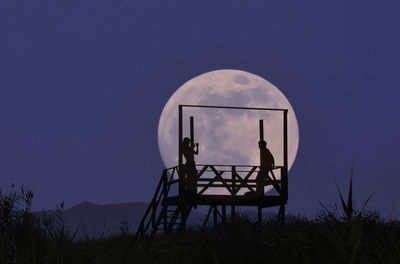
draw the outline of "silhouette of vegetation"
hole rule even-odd
[[[288,218],[285,226],[274,220],[265,221],[260,225],[247,215],[238,215],[234,222],[229,222],[214,229],[200,231],[200,228],[194,227],[179,235],[157,235],[149,248],[144,247],[146,240],[139,244],[126,227],[126,223],[121,223],[122,235],[105,238],[90,239],[89,236],[80,240],[75,239],[76,230],[67,230],[63,217],[63,203],[58,206],[53,214],[44,214],[35,218],[31,211],[33,193],[23,188],[18,189],[14,187],[10,193],[0,192],[0,263],[203,263],[400,263],[400,221],[396,219],[383,219],[378,212],[366,210],[367,200],[359,210],[355,209],[352,194],[352,175],[347,202],[338,188],[341,208],[336,204],[330,206],[318,201],[324,209],[312,219],[302,216]]]

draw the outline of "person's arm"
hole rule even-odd
[[[198,155],[199,151],[198,148],[199,144],[197,143],[195,144],[196,148],[196,151],[194,151],[194,154]],[[194,148],[193,147],[193,149],[194,149]]]

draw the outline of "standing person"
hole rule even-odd
[[[196,168],[194,159],[194,155],[198,155],[199,152],[198,149],[199,144],[197,142],[194,146],[190,144],[190,139],[186,137],[183,139],[182,146],[182,152],[186,160],[185,166],[184,167],[185,173],[187,176],[187,180],[186,182],[188,191],[194,194],[197,193],[196,180],[197,182],[197,174],[198,172]],[[195,147],[196,145],[196,149],[195,151]]]
[[[260,170],[258,176],[257,174],[256,183],[256,190],[257,196],[263,196],[264,194],[264,187],[269,171],[271,171],[275,165],[273,156],[269,149],[267,147],[267,142],[261,139],[258,143],[260,151]]]

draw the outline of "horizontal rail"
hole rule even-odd
[[[259,165],[240,165],[224,164],[194,164],[197,166],[195,167],[200,166],[206,166],[223,167],[252,167],[250,168],[255,167],[259,167]],[[282,168],[285,166],[275,166],[271,169],[275,169]],[[177,167],[179,167],[178,165]]]
[[[259,167],[259,165],[241,165],[223,164],[195,164],[196,167],[201,166],[206,166],[223,167],[248,167],[250,168],[255,167]],[[170,171],[168,170],[178,169],[179,167],[179,165],[176,166],[164,169],[165,170]],[[284,166],[274,166],[272,169],[284,168]]]
[[[171,170],[179,168],[179,166],[178,164],[177,166],[174,166],[169,168],[163,169],[168,171],[169,170]]]
[[[194,108],[206,108],[225,109],[230,109],[249,110],[258,110],[277,111],[288,112],[288,109],[270,108],[251,107],[243,107],[225,106],[220,106],[202,105],[179,105],[183,107]]]
[[[222,187],[228,190],[226,187],[226,185],[221,183],[221,184],[216,183],[215,185],[214,183],[211,185],[207,184],[203,183],[204,184],[197,184],[197,187],[209,187],[206,189],[211,188],[218,188]],[[281,182],[274,181],[270,181],[262,185],[264,186],[268,186],[276,184]],[[243,187],[239,189],[246,189],[248,187],[255,187],[258,185],[255,182],[251,184],[246,184],[246,186],[245,188]],[[231,185],[230,187],[232,187]],[[238,185],[237,187],[239,187]]]
[[[177,182],[179,182],[178,178],[177,180],[172,180],[166,184],[172,185],[171,184],[179,183]]]
[[[212,178],[198,178],[197,181],[200,182],[207,182],[211,181],[215,182],[219,182],[223,181],[228,182],[235,182],[239,185],[240,183],[238,179],[234,179],[234,180],[227,178],[223,178],[223,180]],[[281,180],[267,180],[267,182],[281,183]],[[247,178],[246,182],[256,183],[257,181],[258,180],[248,179]]]

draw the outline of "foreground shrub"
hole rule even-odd
[[[343,212],[336,205],[329,207],[324,205],[324,209],[313,220],[306,217],[290,217],[284,225],[274,220],[266,221],[260,224],[248,216],[239,214],[235,221],[226,223],[215,228],[190,228],[186,233],[170,235],[157,234],[148,248],[145,240],[138,243],[134,235],[124,232],[120,235],[108,238],[73,240],[77,230],[71,232],[65,228],[63,213],[63,204],[59,205],[53,213],[43,214],[38,220],[31,212],[33,193],[22,188],[14,189],[9,193],[0,192],[0,263],[129,263],[271,263],[400,263],[400,222],[396,219],[384,219],[376,211],[358,210],[345,203],[347,211]]]

